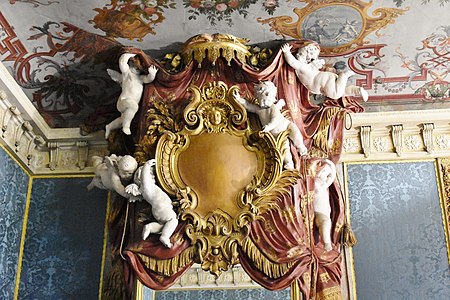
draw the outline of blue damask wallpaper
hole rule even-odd
[[[22,227],[29,181],[29,177],[9,155],[0,147],[0,243],[0,299],[13,299],[19,252],[22,233]]]
[[[104,232],[104,228],[107,194],[102,190],[96,189],[89,191],[86,188],[92,178],[39,178],[33,180],[29,215],[20,284],[19,299],[98,299]]]
[[[351,223],[358,241],[353,249],[353,253],[357,295],[358,299],[418,299],[450,299],[450,275],[445,236],[434,162],[416,162],[413,163],[363,164],[349,164],[348,169],[348,178],[351,218]]]
[[[216,289],[212,290],[198,290],[176,291],[155,291],[155,300],[189,300],[193,299],[200,300],[235,300],[239,299],[248,300],[290,300],[290,288],[279,291],[271,291],[260,288],[253,289],[224,289],[220,290]]]

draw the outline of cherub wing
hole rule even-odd
[[[122,83],[122,75],[121,73],[111,69],[107,69],[107,72],[111,78],[113,80],[119,83]]]
[[[117,164],[117,161],[114,160],[107,156],[105,156],[104,161],[106,165],[108,170],[114,170],[115,172]]]

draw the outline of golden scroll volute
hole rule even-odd
[[[235,86],[228,88],[224,82],[209,82],[200,87],[192,86],[188,89],[193,96],[183,113],[186,126],[179,132],[166,132],[159,139],[156,150],[157,168],[156,172],[162,187],[166,192],[179,200],[181,205],[180,219],[189,222],[185,232],[197,249],[197,262],[202,264],[202,268],[218,276],[222,272],[238,262],[237,246],[248,236],[249,224],[269,210],[276,208],[279,198],[288,193],[300,176],[296,170],[283,170],[281,146],[288,133],[282,134],[276,140],[271,134],[261,132],[259,128],[251,128],[247,114],[243,106],[234,99],[233,92],[239,88]]]

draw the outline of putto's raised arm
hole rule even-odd
[[[148,69],[148,74],[141,74],[140,62],[136,55],[132,53],[123,53],[119,59],[119,67],[121,71],[121,74],[114,71],[108,71],[112,79],[120,83],[121,83],[122,91],[117,101],[117,109],[122,115],[105,126],[105,138],[108,138],[112,130],[122,128],[122,131],[129,136],[131,133],[130,126],[135,115],[139,108],[139,104],[143,93],[143,83],[151,83],[155,79],[158,69],[154,66],[150,66]],[[135,57],[134,61],[130,60]]]
[[[364,88],[352,85],[347,85],[348,79],[355,74],[353,71],[349,70],[336,74],[332,72],[324,71],[319,70],[325,65],[325,60],[319,59],[320,47],[317,43],[310,43],[299,49],[297,53],[297,58],[295,58],[291,52],[292,47],[288,44],[284,44],[281,49],[282,49],[286,62],[294,69],[297,76],[301,83],[313,94],[322,94],[329,98],[336,100],[344,96],[361,96],[364,101],[368,101],[368,93]]]

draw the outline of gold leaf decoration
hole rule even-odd
[[[235,37],[228,34],[220,34],[203,34],[195,36],[187,41],[184,46],[181,53],[184,62],[187,66],[193,59],[197,61],[199,68],[206,57],[214,65],[219,57],[223,57],[228,62],[228,66],[233,58],[238,59],[241,63],[245,63],[246,57],[250,55],[250,53],[247,48],[246,44],[248,40]]]
[[[180,203],[180,219],[188,222],[186,234],[195,248],[195,260],[206,270],[217,276],[239,261],[237,248],[242,245],[248,234],[250,223],[263,218],[262,214],[278,207],[278,203],[289,193],[300,177],[298,170],[283,170],[283,145],[287,138],[288,132],[284,132],[275,139],[271,134],[262,132],[255,122],[248,120],[245,108],[235,100],[233,93],[239,88],[235,86],[228,88],[224,82],[209,82],[200,87],[192,86],[188,89],[193,97],[182,113],[185,122],[165,124],[164,129],[174,124],[184,124],[183,129],[173,126],[158,139],[155,156],[157,160],[156,172],[161,186],[168,194],[177,198]],[[151,126],[160,126],[165,120],[159,116],[151,119],[156,121]],[[270,274],[279,275],[285,269],[273,266]],[[240,173],[230,166],[234,163],[246,172]]]

